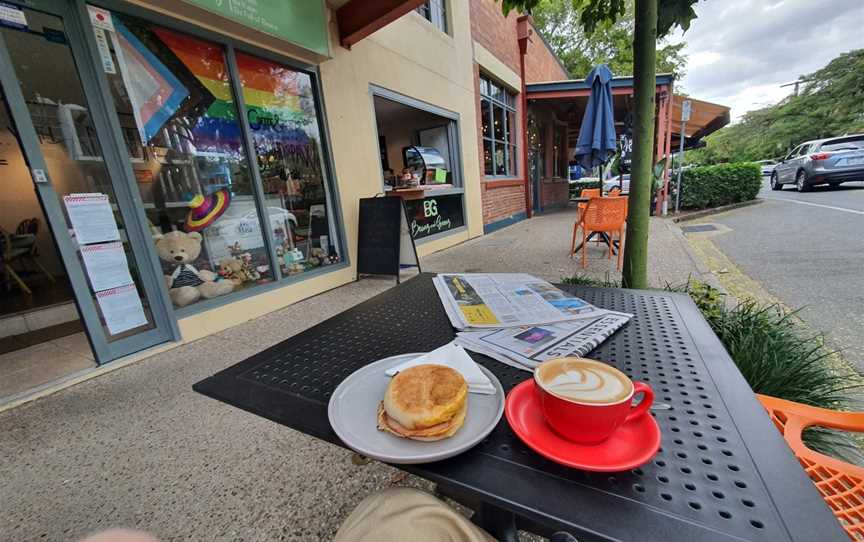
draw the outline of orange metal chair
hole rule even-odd
[[[617,197],[592,197],[580,215],[580,219],[574,226],[570,252],[571,258],[575,253],[576,249],[577,231],[581,225],[582,231],[582,268],[587,267],[587,240],[592,233],[599,233],[608,235],[608,256],[611,260],[616,233],[619,241],[618,249],[617,269],[621,268],[623,250],[624,232],[627,209],[627,197]]]
[[[807,427],[816,426],[855,432],[864,432],[864,412],[840,412],[819,408],[764,395],[756,394],[806,472],[818,489],[840,523],[853,541],[864,541],[864,468],[850,464],[812,450],[803,443],[802,434]]]

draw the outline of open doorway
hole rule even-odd
[[[73,289],[57,249],[18,140],[6,101],[0,91],[0,169],[3,187],[0,191],[0,401],[96,364],[75,303]]]
[[[458,137],[458,115],[412,99],[388,93],[384,95],[374,92],[373,97],[384,191],[390,195],[399,195],[405,202],[409,230],[416,241],[448,234],[465,227],[464,210],[464,195]]]

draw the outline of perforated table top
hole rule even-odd
[[[652,411],[662,431],[662,448],[650,463],[629,471],[611,474],[588,473],[560,466],[530,451],[512,432],[504,419],[483,443],[456,458],[424,465],[400,466],[423,477],[516,514],[520,518],[550,530],[565,529],[583,540],[708,540],[801,541],[848,540],[695,305],[686,295],[661,292],[560,286],[598,306],[635,314],[630,322],[589,355],[619,368],[634,379],[648,382],[655,390],[657,401],[672,405],[670,410]],[[431,282],[432,274],[423,274],[194,385],[199,392],[338,445],[343,445],[329,426],[326,407],[331,393],[344,378],[367,363],[399,353],[431,350],[452,340],[455,335]],[[495,373],[507,391],[531,375],[475,353],[472,357]]]

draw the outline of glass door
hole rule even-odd
[[[74,290],[76,301],[99,364],[176,337],[176,326],[168,313],[167,296],[157,280],[163,279],[147,250],[148,232],[135,207],[135,201],[125,175],[131,170],[119,153],[112,125],[100,97],[99,75],[89,54],[81,21],[86,14],[76,12],[76,3],[36,0],[25,6],[5,4],[0,29],[0,77],[3,98],[11,114],[11,126],[2,127],[14,132],[24,152],[31,176]]]

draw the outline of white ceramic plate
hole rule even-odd
[[[328,406],[328,415],[331,426],[346,446],[363,455],[385,462],[400,464],[426,463],[452,457],[475,446],[493,430],[501,418],[504,408],[505,396],[502,386],[496,377],[484,367],[480,366],[496,388],[494,395],[468,394],[468,410],[465,423],[453,437],[433,442],[424,442],[401,438],[377,429],[378,406],[382,399],[391,378],[384,373],[389,368],[422,355],[418,352],[386,358],[367,365],[348,376],[334,391]]]

